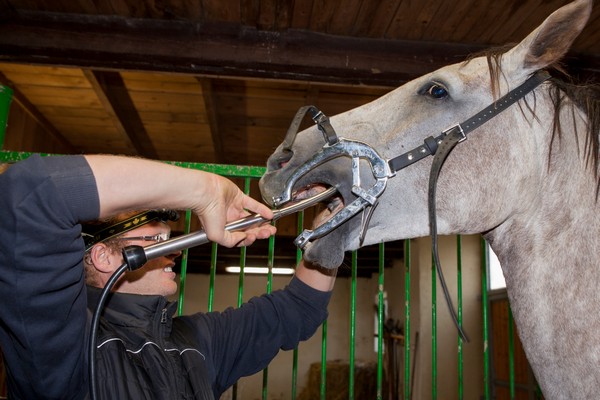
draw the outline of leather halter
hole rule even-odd
[[[358,198],[337,213],[329,220],[314,231],[306,230],[295,240],[296,246],[303,248],[309,240],[324,236],[360,212],[364,210],[359,241],[362,245],[372,213],[376,206],[379,198],[385,189],[388,178],[392,177],[399,171],[429,156],[434,155],[429,178],[428,202],[430,229],[432,240],[432,253],[447,304],[454,322],[463,340],[468,342],[468,338],[459,324],[442,271],[438,253],[437,226],[435,200],[437,181],[441,169],[447,157],[457,144],[465,140],[468,134],[514,104],[550,77],[548,71],[538,71],[522,84],[505,95],[470,118],[445,130],[436,137],[430,136],[424,139],[423,144],[388,161],[383,159],[372,147],[365,143],[338,137],[326,116],[314,106],[307,106],[300,108],[292,122],[283,143],[283,149],[291,151],[300,123],[308,111],[323,135],[326,143],[322,150],[294,171],[286,182],[282,195],[273,198],[273,203],[276,207],[291,200],[291,191],[298,179],[321,164],[337,157],[344,156],[352,158],[353,186],[352,191]],[[367,190],[360,186],[359,171],[359,158],[368,160],[377,183]]]

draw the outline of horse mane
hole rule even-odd
[[[549,80],[550,86],[549,93],[554,109],[554,116],[550,150],[555,140],[559,140],[563,134],[562,124],[560,119],[561,111],[568,106],[574,122],[576,118],[575,106],[584,112],[587,118],[587,122],[584,134],[585,145],[583,155],[586,167],[591,170],[596,181],[596,198],[598,199],[600,191],[600,173],[599,169],[600,163],[600,141],[599,137],[600,131],[600,86],[594,82],[585,82],[570,75],[559,62],[546,68],[551,76]],[[472,55],[464,62],[468,64],[472,59],[482,56],[486,58],[490,74],[492,95],[494,99],[498,99],[499,84],[502,74],[501,57],[515,45],[507,45],[499,47],[494,47]],[[575,134],[578,142],[580,134],[576,129]],[[535,115],[532,108],[526,103],[527,108]]]

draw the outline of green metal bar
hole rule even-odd
[[[298,346],[293,351],[292,376],[292,388],[291,399],[295,400],[297,396],[297,387],[298,365]],[[300,211],[297,215],[297,232],[299,235],[302,231],[304,226],[304,211]],[[297,247],[296,250],[296,266],[300,263],[302,259],[302,250]]]
[[[243,303],[243,296],[245,276],[245,272],[244,272],[246,264],[247,247],[243,245],[240,249],[240,270],[238,278],[238,288],[237,307],[239,308]],[[244,193],[249,195],[250,189],[250,179],[246,176],[244,184]],[[238,396],[238,383],[236,382],[233,386],[233,391],[232,396],[234,400],[237,400]],[[265,390],[264,373],[263,375],[263,394]]]
[[[514,347],[513,317],[512,312],[509,304],[507,304],[508,312],[508,324],[509,346],[509,377],[510,399],[515,400],[515,370]]]
[[[0,85],[0,149],[4,148],[5,135],[9,111],[13,93],[12,89],[6,86]]]
[[[269,236],[268,255],[268,265],[267,284],[266,293],[269,294],[272,292],[273,275],[274,259],[275,236]]]
[[[322,325],[322,334],[321,357],[321,368],[320,391],[320,400],[326,400],[327,370],[326,366],[327,356],[326,358],[327,352],[327,321],[326,319]]]
[[[411,333],[410,326],[410,311],[411,289],[410,273],[411,267],[411,249],[410,240],[406,239],[404,242],[404,253],[405,275],[405,320],[404,357],[404,400],[411,400],[411,395],[410,354]]]
[[[265,167],[251,166],[243,166],[219,164],[195,163],[189,162],[167,161],[171,164],[187,168],[198,169],[220,175],[232,177],[260,178],[265,173],[266,169]]]
[[[186,168],[200,170],[217,174],[230,177],[247,178],[260,178],[266,170],[266,167],[246,166],[241,166],[218,164],[184,162],[171,161],[164,161],[170,164]],[[11,151],[2,150],[4,151],[0,151],[0,161],[7,162],[16,162],[27,158],[34,153],[29,152]],[[57,155],[58,154],[42,153],[35,153],[41,156]]]
[[[246,263],[247,247],[243,245],[240,249],[240,269],[238,287],[238,299],[237,306],[240,307],[243,302],[243,298],[244,282],[245,276],[244,271]],[[246,178],[244,182],[244,193],[249,195],[250,189],[250,179]]]
[[[244,245],[240,250],[240,269],[238,281],[238,291],[237,306],[240,307],[243,303],[243,294],[245,278],[245,269],[246,261],[247,249]]]
[[[385,252],[384,247],[384,243],[379,243],[379,269],[378,292],[378,326],[377,349],[378,353],[377,374],[377,400],[383,400],[383,339],[384,333],[383,329],[385,316],[384,281],[384,258]],[[387,350],[391,352],[391,349]]]
[[[458,303],[457,310],[458,325],[462,327],[463,319],[463,303],[462,280],[462,239],[461,235],[457,235],[457,299]],[[464,374],[463,348],[463,342],[462,337],[458,334],[458,367],[457,365],[458,373],[458,399],[462,400],[464,396],[464,380],[463,372]]]
[[[295,400],[297,395],[297,382],[298,360],[298,349],[297,347],[293,350],[292,371],[292,380],[291,384],[292,388],[291,399]]]
[[[275,240],[275,236],[269,236],[268,257],[268,265],[267,286],[266,293],[269,294],[272,292],[273,268],[274,264],[274,254]],[[263,371],[263,385],[262,396],[263,400],[267,400],[268,390],[268,365]]]
[[[211,252],[210,277],[209,287],[208,304],[208,312],[212,312],[213,310],[214,299],[215,285],[216,272],[217,262],[218,244],[214,242],[212,243]]]
[[[183,313],[184,299],[186,282],[188,257],[189,249],[182,250],[181,264],[180,283],[179,299],[178,304],[178,315],[182,315]],[[191,221],[191,217],[192,215],[191,210],[187,210],[186,212],[184,233],[186,234],[190,233]]]
[[[356,336],[355,338],[356,330],[356,299],[357,277],[357,252],[356,250],[352,252],[352,263],[351,302],[350,325],[350,344],[349,367],[349,400],[354,400],[355,390],[355,381],[354,377],[355,373],[355,348]]]
[[[23,160],[27,158],[33,154],[37,154],[41,156],[48,156],[52,154],[46,153],[42,153],[22,152],[10,151],[2,150],[0,153],[0,161],[3,162],[12,163],[17,162]]]
[[[268,365],[263,371],[262,393],[262,399],[265,400],[268,398]]]
[[[488,291],[488,280],[489,254],[488,243],[481,237],[481,252],[482,256],[481,277],[482,299],[483,338],[484,368],[484,400],[491,400],[490,387],[490,366],[489,343],[489,314]]]
[[[431,386],[432,400],[437,399],[437,280],[437,276],[435,262],[432,255],[431,277],[432,297],[432,344],[431,354],[432,360],[432,378]]]

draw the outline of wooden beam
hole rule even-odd
[[[0,61],[76,66],[93,69],[138,70],[178,72],[191,74],[300,80],[317,82],[394,87],[448,64],[463,61],[467,55],[486,49],[487,45],[378,39],[330,35],[302,30],[268,31],[230,23],[203,23],[191,21],[126,18],[117,16],[68,14],[22,11],[14,18],[0,20]],[[600,56],[593,54],[570,54],[566,65],[577,74],[598,76],[600,72]],[[256,13],[250,6],[245,6],[244,13]]]
[[[446,43],[432,43],[334,36],[301,30],[289,29],[283,32],[257,30],[250,27],[226,23],[204,24],[190,21],[135,19],[111,16],[76,15],[24,12],[18,18],[0,23],[0,60],[16,62],[69,65],[95,69],[118,69],[163,71],[189,73],[197,75],[211,75],[287,79],[321,82],[383,86],[395,86],[447,64],[463,60],[466,55],[486,47]]]
[[[217,110],[218,110],[217,100],[214,94],[212,82],[211,78],[198,77],[195,79],[200,83],[205,106],[205,112],[206,112],[215,154],[215,161],[218,163],[225,163],[223,139],[219,127]]]
[[[119,73],[117,72],[104,72],[89,70],[85,69],[83,72],[95,91],[104,108],[111,117],[117,129],[129,140],[130,144],[140,156],[147,158],[156,159],[160,158],[152,144],[135,106]]]
[[[80,151],[69,142],[60,132],[27,98],[16,86],[13,82],[8,79],[1,71],[0,74],[0,83],[11,88],[13,92],[13,99],[34,121],[60,144],[64,148],[66,152],[73,153],[79,153]]]

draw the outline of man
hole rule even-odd
[[[245,195],[231,181],[216,175],[140,159],[110,156],[33,157],[12,166],[0,176],[0,299],[0,342],[8,369],[9,397],[16,399],[52,398],[58,399],[83,398],[88,395],[86,339],[89,329],[88,297],[92,310],[100,289],[90,288],[87,294],[84,283],[84,241],[81,235],[81,222],[106,218],[133,210],[190,209],[196,213],[209,239],[226,246],[247,245],[276,233],[269,224],[242,232],[227,232],[223,227],[228,222],[256,212],[270,219],[273,213],[265,206]],[[145,267],[122,278],[107,302],[100,329],[96,364],[101,398],[190,398],[215,399],[239,377],[261,370],[274,356],[279,348],[293,348],[299,341],[311,335],[324,318],[334,278],[304,265],[299,265],[296,276],[285,290],[253,300],[238,310],[173,318],[174,304],[168,304],[164,297],[176,290],[171,270],[176,254],[151,261]],[[110,247],[110,239],[128,244],[152,244],[146,237],[165,238],[169,229],[158,216],[147,223],[93,243],[85,257],[89,283],[99,288],[122,262],[118,247]]]

